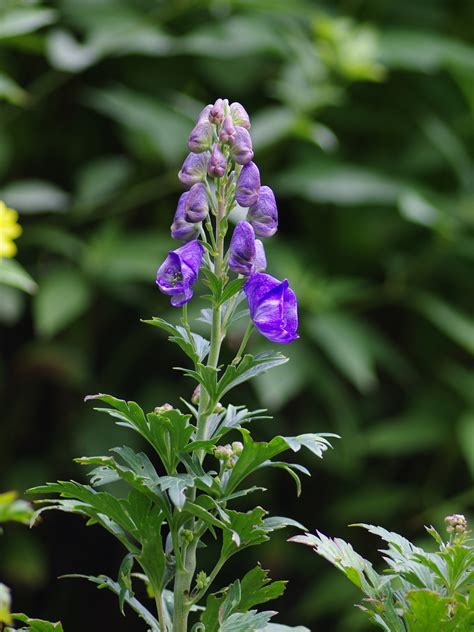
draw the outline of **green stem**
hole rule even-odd
[[[159,623],[161,632],[168,632],[168,627],[163,606],[162,595],[161,591],[155,594],[155,600],[158,618]]]
[[[254,323],[250,322],[247,327],[245,332],[240,346],[235,357],[231,364],[235,366],[241,361],[243,352],[244,352],[249,339],[253,331],[253,324]]]

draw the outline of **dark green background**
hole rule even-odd
[[[100,391],[139,401],[147,408],[188,395],[191,384],[170,369],[183,360],[161,334],[139,323],[140,317],[176,317],[154,286],[155,270],[172,243],[167,230],[181,189],[176,175],[185,154],[187,136],[200,107],[220,96],[242,102],[251,114],[256,157],[264,182],[275,188],[282,229],[268,244],[269,272],[289,279],[300,300],[301,339],[287,349],[292,361],[236,393],[237,403],[268,407],[276,419],[254,426],[255,437],[316,431],[338,432],[343,438],[321,463],[304,454],[303,461],[313,471],[298,500],[283,473],[264,474],[269,491],[259,502],[278,514],[289,515],[314,529],[351,539],[362,553],[373,557],[378,541],[345,525],[371,521],[414,538],[423,537],[423,524],[440,525],[448,511],[468,512],[473,508],[474,437],[473,316],[474,202],[473,144],[474,138],[474,4],[468,0],[306,2],[293,0],[176,1],[142,0],[66,0],[55,2],[1,0],[0,11],[0,197],[19,210],[24,229],[17,258],[39,284],[33,297],[0,285],[1,352],[0,488],[20,490],[47,480],[83,476],[71,457],[96,454],[132,439],[81,403],[85,394]],[[0,576],[14,588],[14,609],[51,619],[62,619],[66,630],[142,630],[141,623],[119,616],[114,597],[83,584],[54,579],[67,571],[116,574],[123,552],[96,528],[86,529],[77,518],[50,514],[34,532],[9,526],[0,545]],[[276,606],[283,622],[333,632],[367,630],[363,615],[351,605],[359,598],[342,577],[308,550],[287,543],[283,535],[257,550],[242,555],[236,571],[243,572],[258,558],[275,578],[290,579],[287,595]]]

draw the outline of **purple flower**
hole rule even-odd
[[[276,233],[278,226],[278,214],[275,197],[272,190],[267,186],[261,186],[259,196],[257,202],[249,207],[247,219],[252,225],[257,236],[262,237],[270,237]]]
[[[224,101],[220,98],[216,100],[216,101],[209,111],[209,121],[214,124],[221,124],[223,121],[225,116],[224,105]]]
[[[236,126],[240,126],[249,129],[251,126],[248,114],[245,109],[241,104],[237,102],[233,102],[230,106],[230,110],[233,122]]]
[[[243,166],[237,184],[235,198],[239,205],[243,207],[248,207],[257,202],[259,196],[260,186],[260,174],[257,166],[254,162],[250,162]]]
[[[193,223],[198,223],[203,221],[209,213],[209,204],[205,185],[201,182],[200,182],[193,185],[189,191],[185,203],[184,213],[186,221]]]
[[[232,271],[243,275],[248,276],[254,272],[256,254],[255,237],[254,231],[251,225],[246,221],[241,221],[236,226],[233,233],[229,249],[229,267]]]
[[[185,205],[189,192],[184,192],[180,197],[171,228],[171,234],[172,238],[182,241],[188,241],[196,238],[199,232],[199,227],[194,223],[188,222],[185,217]]]
[[[266,270],[267,264],[264,246],[261,240],[255,240],[256,255],[255,256],[255,272],[263,272]]]
[[[209,120],[204,120],[197,123],[191,132],[188,138],[188,147],[191,152],[196,153],[201,153],[210,149],[212,141],[213,133],[212,126]]]
[[[233,142],[237,132],[235,127],[230,116],[226,116],[223,123],[221,131],[219,137],[220,142],[225,143],[229,143]]]
[[[179,172],[178,177],[181,182],[187,186],[191,186],[196,183],[201,181],[205,178],[207,171],[207,164],[210,155],[208,151],[200,154],[190,153],[186,158]]]
[[[287,280],[281,282],[268,274],[257,272],[248,279],[243,288],[248,300],[250,315],[255,326],[261,334],[270,341],[285,344],[292,342],[298,338],[297,330],[298,326],[297,299]]]
[[[252,146],[252,141],[249,133],[246,128],[237,125],[235,135],[231,142],[231,153],[235,161],[236,162],[241,165],[245,165],[253,159],[254,154]]]
[[[214,144],[208,164],[207,170],[209,176],[214,177],[220,178],[225,174],[227,166],[227,162],[225,157],[219,145],[220,144]]]
[[[157,272],[156,283],[161,292],[167,295],[171,296],[171,304],[175,307],[180,307],[189,301],[193,295],[193,287],[198,277],[204,251],[204,248],[199,241],[194,240],[170,252],[167,257],[160,267]]]
[[[212,108],[212,104],[207,104],[201,111],[197,119],[196,124],[196,125],[204,121],[208,121],[209,119],[209,114]]]

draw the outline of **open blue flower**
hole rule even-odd
[[[298,325],[297,299],[287,280],[281,281],[265,273],[254,273],[248,280],[243,288],[249,303],[250,315],[255,326],[260,333],[269,340],[277,343],[286,344],[295,340],[299,337],[297,333]]]
[[[193,286],[197,280],[202,261],[204,250],[203,245],[197,240],[193,240],[175,250],[169,252],[168,256],[157,271],[156,283],[161,292],[167,295],[171,296],[171,304],[175,307],[180,307],[189,301],[193,295]]]

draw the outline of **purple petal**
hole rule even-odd
[[[229,268],[236,273],[248,276],[254,271],[254,267],[256,254],[255,239],[254,231],[251,225],[245,221],[241,221],[236,226],[233,233],[229,249]]]
[[[237,125],[234,138],[232,139],[231,152],[234,159],[238,164],[244,165],[250,162],[253,158],[254,154],[250,135],[246,128]]]
[[[255,260],[255,272],[265,272],[267,266],[267,262],[265,252],[264,246],[261,240],[255,240],[255,247],[256,251]]]
[[[184,192],[179,199],[178,204],[171,227],[171,237],[180,241],[188,241],[196,238],[199,232],[199,227],[195,224],[186,221],[185,216],[185,202],[190,192]]]
[[[225,175],[227,167],[227,161],[218,143],[214,144],[208,164],[207,171],[210,176],[219,178]]]
[[[192,186],[185,201],[185,205],[184,212],[186,221],[193,223],[198,223],[203,221],[208,214],[209,209],[209,205],[207,193],[205,185],[200,181]]]
[[[185,160],[178,175],[180,181],[184,184],[189,187],[196,183],[200,182],[205,178],[207,171],[207,165],[210,155],[207,151],[199,154],[190,153]]]
[[[173,306],[180,306],[187,302],[192,298],[193,292],[192,288],[198,277],[204,251],[204,248],[199,241],[194,240],[186,244],[169,253],[157,272],[156,282],[161,292],[167,295],[174,297],[171,302]]]
[[[286,344],[291,342],[298,338],[297,330],[298,326],[297,301],[296,296],[286,280],[282,282],[265,273],[254,273],[244,286],[244,291],[247,297],[252,321],[261,334],[271,341]]]
[[[267,186],[261,186],[258,199],[256,203],[249,207],[247,219],[252,225],[257,236],[262,237],[270,237],[276,233],[278,226],[278,212],[275,197],[272,190]]]
[[[233,121],[236,126],[240,126],[245,128],[249,130],[251,126],[249,116],[245,109],[241,104],[237,102],[233,102],[230,106],[230,110]]]
[[[250,162],[243,166],[238,180],[235,197],[238,204],[243,207],[248,207],[256,203],[258,200],[261,183],[260,182],[260,174],[257,166],[254,162]]]

